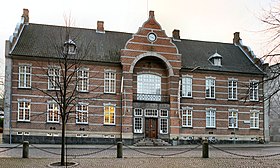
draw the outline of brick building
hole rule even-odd
[[[120,138],[129,143],[134,143],[140,139],[147,138],[156,138],[165,140],[178,139],[182,142],[195,139],[204,138],[223,141],[256,141],[264,138],[263,88],[259,83],[264,77],[263,71],[254,63],[256,59],[248,47],[242,45],[238,32],[234,34],[233,44],[181,39],[179,30],[173,30],[173,37],[168,37],[160,25],[155,19],[154,12],[150,11],[148,19],[135,34],[110,31],[104,31],[104,22],[98,21],[97,29],[69,28],[72,35],[66,39],[60,40],[63,27],[50,25],[29,23],[28,9],[24,9],[21,23],[17,26],[14,34],[6,44],[6,87],[4,137],[5,142],[19,142],[23,140],[28,140],[34,143],[54,143],[60,141],[61,133],[61,122],[59,116],[59,109],[56,102],[52,101],[48,95],[53,95],[55,89],[53,81],[59,80],[61,76],[60,69],[55,66],[59,61],[59,57],[47,39],[51,39],[62,46],[67,42],[74,44],[73,52],[89,44],[89,53],[83,58],[81,67],[77,73],[77,77],[81,81],[75,91],[80,92],[79,97],[73,106],[75,110],[69,114],[69,119],[66,125],[68,143],[110,143]]]

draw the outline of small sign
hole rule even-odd
[[[250,120],[246,120],[245,119],[244,124],[250,124]]]

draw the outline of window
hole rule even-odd
[[[168,117],[168,110],[164,109],[161,109],[160,112],[160,117]]]
[[[104,76],[104,93],[115,93],[116,91],[116,73],[111,71],[105,71]]]
[[[78,103],[76,107],[76,123],[81,124],[88,124],[88,104],[82,103]]]
[[[157,75],[149,74],[141,74],[137,76],[137,100],[141,100],[156,101],[161,101],[161,77]]]
[[[250,113],[250,128],[259,128],[259,111],[257,110],[251,110]]]
[[[160,118],[160,133],[163,134],[167,134],[168,132],[168,119],[166,118]]]
[[[30,100],[22,99],[23,100],[18,100],[18,121],[30,121],[30,111],[31,109]]]
[[[182,80],[182,97],[192,97],[192,77],[183,77]]]
[[[215,98],[215,79],[213,78],[206,78],[206,98]]]
[[[47,122],[58,123],[59,123],[59,107],[57,103],[53,102],[48,102],[47,115]]]
[[[192,110],[194,110],[190,107],[185,107],[187,108],[182,108],[182,126],[185,127],[192,127]]]
[[[109,104],[105,104],[104,107],[104,124],[109,125],[115,125],[115,105]]]
[[[145,109],[145,116],[148,117],[157,117],[158,115],[158,110],[156,109]]]
[[[215,128],[216,120],[215,122],[216,118],[216,109],[210,108],[208,109],[206,109],[206,128]]]
[[[53,90],[58,90],[59,88],[59,83],[60,73],[60,69],[57,67],[50,67],[48,70],[48,89]]]
[[[222,66],[222,56],[221,55],[217,53],[217,50],[216,53],[210,56],[209,59],[209,61],[213,64],[211,65],[218,66]]]
[[[143,110],[139,108],[135,108],[134,111],[134,116],[142,116],[143,114]]]
[[[229,122],[228,120],[229,124],[229,128],[238,128],[238,110],[234,109],[229,109],[229,113],[228,116]]]
[[[228,99],[231,100],[237,100],[237,80],[232,80],[232,79],[228,81]]]
[[[76,54],[76,45],[74,41],[70,39],[64,43],[64,54]]]
[[[139,117],[134,117],[134,133],[142,133],[143,131],[143,118]]]
[[[258,101],[258,81],[252,80],[254,81],[250,81],[249,94],[250,100],[253,101]]]
[[[18,87],[21,88],[31,88],[31,66],[29,65],[19,65],[19,74]]]
[[[77,90],[81,92],[87,92],[88,90],[89,78],[89,74],[88,69],[80,69],[80,71],[79,69],[77,73],[78,79],[78,81]]]

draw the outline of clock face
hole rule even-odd
[[[149,33],[148,35],[148,39],[151,43],[152,42],[156,41],[156,37],[157,38],[155,33]]]

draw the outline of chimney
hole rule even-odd
[[[97,27],[96,32],[99,33],[105,33],[104,28],[104,22],[102,21],[97,21]]]
[[[29,10],[24,8],[23,11],[22,17],[24,20],[24,24],[28,24],[29,22]]]
[[[154,18],[154,11],[149,11],[149,16],[150,18]]]
[[[234,33],[233,44],[240,44],[240,40],[241,40],[240,36],[240,32],[236,32]]]
[[[172,33],[173,35],[173,39],[180,40],[180,30],[176,29],[174,29]]]

